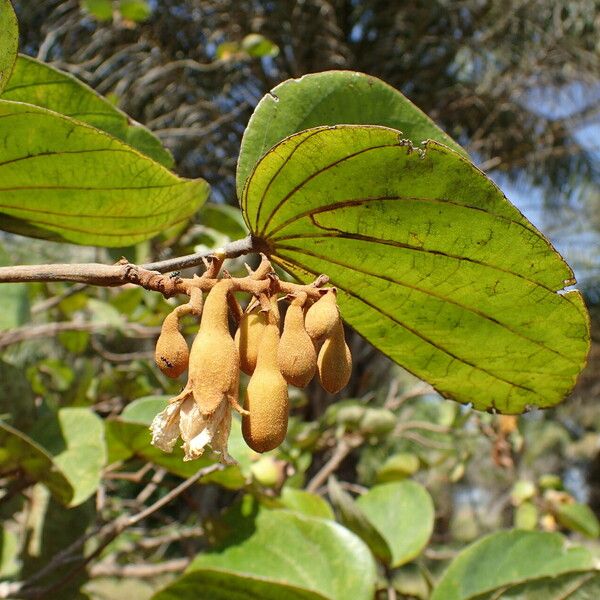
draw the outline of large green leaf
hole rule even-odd
[[[122,140],[167,167],[173,167],[173,158],[156,137],[146,128],[134,121],[87,85],[70,75],[32,58],[20,55],[17,59],[11,76],[2,94],[2,99],[27,103],[46,108],[89,124]]]
[[[117,246],[130,245],[154,236],[166,228],[189,218],[206,199],[209,185],[203,180],[185,180],[177,177],[162,166],[113,137],[83,123],[36,106],[0,100],[0,137],[3,141],[0,151],[0,227],[6,230],[35,237],[92,245]]]
[[[240,198],[244,186],[255,165],[268,150],[286,137],[309,128],[325,125],[350,124],[381,125],[399,130],[416,145],[427,139],[436,140],[465,155],[465,151],[436,125],[433,121],[398,91],[379,79],[362,73],[349,71],[327,71],[285,81],[266,94],[256,107],[243,136],[237,170],[237,191]]]
[[[221,598],[240,600],[252,600],[259,598],[289,600],[372,600],[375,581],[375,566],[369,550],[354,534],[332,521],[305,516],[291,511],[250,508],[246,501],[238,511],[232,510],[224,522],[231,532],[217,548],[197,556],[182,579],[155,596],[154,600]],[[222,583],[224,592],[211,594]]]
[[[508,531],[492,534],[479,540],[460,553],[452,562],[443,575],[434,591],[431,600],[464,600],[503,597],[492,594],[498,590],[550,577],[554,578],[569,573],[593,570],[595,561],[589,551],[581,547],[570,547],[566,539],[558,534],[520,531]]]
[[[0,94],[8,82],[17,55],[18,43],[18,29],[17,20],[10,0],[0,0]]]
[[[477,600],[577,600],[595,600],[600,597],[600,573],[596,571],[570,573],[565,575],[532,581],[508,588],[499,592],[497,591],[477,597]]]
[[[427,544],[433,531],[434,519],[434,506],[430,495],[424,487],[415,482],[408,481],[394,482],[375,486],[356,500],[358,506],[387,542],[391,552],[391,567],[397,567],[416,558]]]
[[[260,161],[248,182],[241,203],[249,228],[275,262],[305,283],[324,272],[340,291],[338,297],[344,319],[383,353],[435,387],[443,395],[478,408],[518,414],[531,406],[547,407],[556,404],[569,392],[583,366],[589,346],[589,321],[580,293],[563,289],[574,282],[572,271],[548,242],[504,196],[497,187],[467,160],[437,142],[427,142],[424,151],[416,151],[393,129],[371,126],[339,126],[310,129],[288,138],[275,147]]]

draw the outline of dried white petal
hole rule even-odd
[[[170,404],[154,418],[150,428],[152,435],[152,444],[165,452],[172,452],[173,449],[179,435],[180,417],[180,403],[176,402]]]

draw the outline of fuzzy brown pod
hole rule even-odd
[[[178,313],[175,311],[166,316],[161,328],[161,332],[156,344],[155,353],[155,361],[157,365],[164,374],[171,378],[178,378],[188,367],[190,352],[186,341],[184,337],[180,332],[178,327],[179,323]]]
[[[340,318],[336,294],[335,290],[331,290],[326,293],[311,306],[306,313],[305,322],[306,331],[313,341],[318,342],[330,335]]]
[[[231,280],[224,279],[218,282],[209,293],[205,302],[199,331],[193,343],[190,355],[188,388],[190,388],[202,414],[209,415],[213,413],[223,400],[227,399],[234,407],[238,408],[239,358],[237,347],[229,331],[227,296],[232,286]]]
[[[351,376],[352,364],[352,360],[350,351],[345,341],[343,323],[339,318],[331,333],[322,345],[317,359],[317,363],[320,382],[323,388],[330,393],[337,393],[346,386]]]
[[[235,335],[235,341],[239,354],[241,371],[251,376],[255,369],[258,352],[258,347],[267,323],[267,313],[261,310],[261,306],[257,304],[254,308],[242,315],[238,328]]]
[[[285,318],[283,330],[277,352],[277,361],[280,372],[288,383],[301,388],[306,387],[315,374],[317,365],[317,356],[313,341],[306,331],[304,321],[304,313],[303,306],[307,295],[302,296],[294,299],[288,307]]]
[[[280,339],[277,321],[273,311],[269,311],[269,321],[265,328],[259,347],[256,367],[247,386],[245,408],[249,413],[242,416],[242,431],[244,439],[250,448],[259,453],[266,452],[279,446],[285,438],[287,432],[289,403],[287,383],[279,370],[277,363],[277,352]]]

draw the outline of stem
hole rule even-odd
[[[20,265],[5,267],[0,267],[0,283],[19,282],[43,282],[58,281],[75,282],[101,286],[116,286],[128,283],[140,283],[131,279],[133,273],[146,271],[158,273],[162,273],[201,265],[207,257],[214,255],[224,258],[234,258],[263,249],[264,243],[249,235],[244,239],[233,241],[216,251],[201,252],[138,266],[132,264],[125,260],[113,265],[106,265],[98,263],[31,265]]]

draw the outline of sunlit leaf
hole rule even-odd
[[[0,227],[19,234],[89,245],[122,246],[148,239],[172,225],[190,217],[205,200],[208,194],[208,184],[203,180],[185,180],[177,177],[162,166],[111,136],[94,128],[48,110],[31,105],[0,100],[0,137],[3,141],[0,151]]]
[[[149,130],[133,120],[106,99],[98,94],[91,88],[71,75],[32,58],[19,55],[12,74],[2,94],[2,99],[28,103],[48,109],[89,124],[118,138],[167,167],[172,167],[174,162],[172,156]]]
[[[417,557],[427,544],[433,531],[434,519],[434,509],[433,502],[427,490],[417,483],[412,481],[402,481],[389,483],[375,486],[358,498],[356,503],[387,543],[391,552],[391,566],[397,567]]]
[[[272,41],[260,34],[249,34],[242,39],[241,48],[249,55],[253,57],[273,57],[279,55],[279,47]]]
[[[112,20],[113,12],[113,4],[112,0],[81,0],[81,4],[82,8],[92,15],[95,18],[101,21],[105,21]]]
[[[381,125],[399,130],[416,145],[427,139],[436,140],[465,155],[465,151],[445,133],[426,115],[397,90],[375,77],[352,71],[328,71],[321,73],[309,74],[297,79],[287,80],[272,89],[257,105],[243,136],[236,177],[238,197],[241,197],[243,188],[258,160],[272,147],[286,137],[305,129],[325,125],[350,124]]]
[[[443,395],[482,409],[518,414],[531,406],[548,407],[560,402],[571,389],[585,361],[589,345],[589,321],[580,293],[564,289],[574,281],[571,270],[544,237],[510,204],[498,188],[468,161],[439,143],[428,142],[423,152],[414,149],[393,129],[369,126],[340,126],[311,129],[285,139],[260,161],[247,184],[241,203],[250,230],[275,262],[305,283],[325,272],[340,292],[338,297],[343,319],[381,351],[419,377],[431,383]]]
[[[146,0],[120,0],[120,4],[119,6],[121,14],[124,19],[130,20],[136,22],[142,22],[148,19],[152,15],[152,10],[148,1]]]
[[[330,520],[318,519],[283,510],[256,509],[248,513],[243,507],[240,512],[231,511],[224,523],[231,533],[216,548],[198,555],[182,578],[155,596],[154,600],[222,599],[252,600],[257,598],[295,600],[372,600],[375,580],[375,566],[367,547],[351,532]]]
[[[577,532],[581,533],[587,537],[596,538],[600,535],[600,524],[596,516],[592,510],[588,505],[580,503],[560,504],[555,508],[557,521],[563,526]]]
[[[460,553],[452,562],[439,581],[430,600],[461,600],[504,597],[491,593],[501,589],[549,577],[556,577],[568,573],[594,569],[594,559],[589,551],[581,547],[571,547],[563,537],[557,534],[538,532],[510,531],[492,534],[479,540]]]
[[[18,46],[18,29],[17,20],[10,0],[0,0],[0,94],[8,81],[16,59]]]

